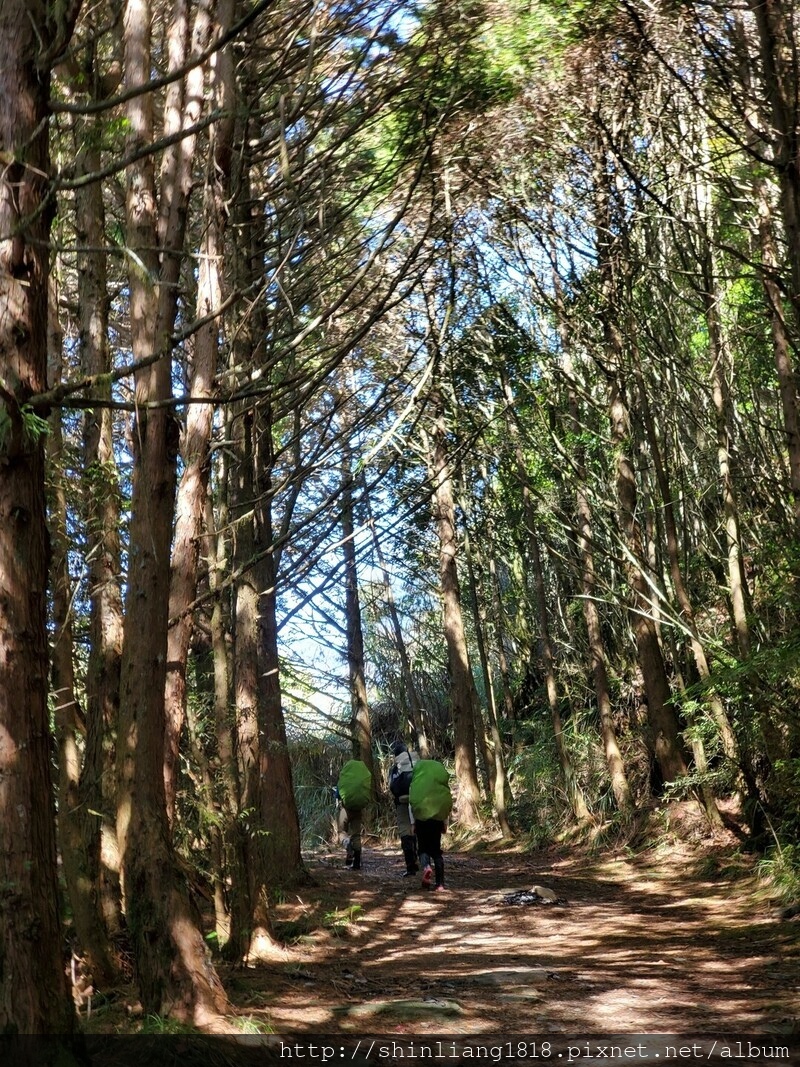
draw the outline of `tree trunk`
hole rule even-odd
[[[539,624],[539,636],[554,737],[560,766],[566,790],[574,816],[580,823],[589,820],[590,814],[582,789],[575,773],[574,766],[564,736],[555,671],[555,659],[549,625],[547,601],[541,555],[535,524],[536,518],[532,495],[526,476],[523,482],[523,496],[530,561],[532,566]],[[518,465],[523,459],[518,451]]]
[[[550,632],[549,617],[540,548],[537,533],[536,510],[524,456],[519,439],[518,426],[513,422],[514,400],[510,383],[503,377],[503,386],[506,399],[506,423],[509,436],[513,444],[518,476],[522,488],[523,508],[528,555],[533,572],[537,613],[539,621],[539,637],[554,738],[563,780],[573,813],[576,819],[582,822],[589,819],[590,815],[583,792],[577,779],[571,757],[564,738],[555,671],[555,659]]]
[[[584,451],[581,446],[577,451],[576,491],[577,540],[581,574],[582,610],[587,633],[589,656],[600,722],[600,732],[611,785],[618,809],[624,817],[631,817],[635,807],[617,737],[611,701],[605,649],[597,603],[597,587],[594,558],[594,542],[592,509],[586,489],[587,482]],[[576,440],[580,439],[580,419],[575,391],[570,389],[570,412]]]
[[[260,805],[262,825],[266,830],[265,871],[272,886],[287,886],[309,881],[301,854],[301,838],[283,710],[279,669],[276,580],[274,556],[270,553],[262,561],[258,569],[260,595],[259,602],[259,678],[260,690],[259,723]]]
[[[625,555],[624,569],[631,594],[629,613],[646,695],[650,746],[665,784],[687,774],[687,765],[680,744],[678,718],[671,704],[671,693],[652,609],[650,592],[646,577],[647,566],[639,517],[635,471],[630,454],[630,417],[624,389],[625,380],[624,349],[621,325],[625,309],[626,264],[624,258],[625,224],[615,215],[613,171],[614,161],[603,142],[603,135],[598,131],[595,147],[595,227],[601,291],[600,317],[602,326],[603,353],[609,381],[609,416],[615,471],[616,504],[621,533],[621,545]]]
[[[118,724],[123,625],[120,531],[121,522],[119,474],[114,450],[112,408],[102,406],[85,411],[83,430],[83,466],[81,499],[85,528],[90,607],[88,661],[85,686],[86,739],[76,818],[81,819],[86,880],[96,889],[104,923],[112,934],[121,929],[120,875],[115,828],[114,741]],[[75,190],[79,318],[79,349],[82,374],[96,381],[88,397],[105,403],[111,399],[111,385],[106,376],[111,368],[108,323],[109,302],[105,245],[105,211],[101,184],[93,180]],[[92,136],[87,138],[79,155],[79,174],[88,175],[100,171],[100,121]],[[104,855],[115,857],[115,863],[104,862],[103,841],[107,844]]]
[[[232,435],[236,460],[229,481],[232,504],[231,519],[236,532],[232,562],[234,571],[238,576],[234,588],[233,694],[235,711],[235,749],[239,794],[236,798],[236,809],[231,827],[233,860],[231,875],[231,931],[228,953],[232,959],[242,960],[250,947],[253,918],[256,906],[258,872],[251,856],[259,823],[257,818],[259,794],[258,673],[258,601],[257,578],[252,565],[255,553],[255,539],[251,512],[254,498],[253,473],[253,415],[249,412],[236,418]],[[261,926],[269,932],[269,916],[260,916]]]
[[[477,582],[468,532],[465,528],[464,537],[464,546],[467,565],[473,621],[487,700],[489,719],[489,728],[492,740],[492,753],[486,745],[486,760],[489,793],[493,794],[498,823],[504,839],[511,839],[513,835],[508,819],[507,803],[508,785],[502,742],[499,729],[497,706],[490,662],[486,647],[485,630],[485,617],[480,607]],[[466,507],[462,506],[464,514],[468,513]]]
[[[0,685],[0,917],[0,1033],[69,1034],[74,1028],[74,1010],[69,996],[62,958],[62,933],[56,875],[56,843],[51,770],[51,740],[48,711],[48,649],[46,627],[48,548],[45,514],[44,427],[25,417],[21,406],[47,386],[48,242],[51,214],[43,204],[50,168],[48,134],[49,70],[37,67],[43,46],[36,29],[47,25],[48,6],[38,0],[7,0],[0,8],[0,195],[0,423]]]
[[[138,259],[130,271],[131,348],[136,361],[157,354],[158,360],[134,375],[138,418],[133,430],[134,457],[118,753],[118,833],[122,859],[125,908],[144,1011],[186,1019],[199,1026],[225,1012],[229,1004],[216,972],[209,963],[202,932],[172,846],[164,787],[165,690],[169,592],[169,570],[179,426],[166,402],[171,398],[172,336],[183,247],[193,139],[188,136],[165,151],[162,169],[162,198],[159,212],[152,155],[146,154],[128,167],[127,238]],[[148,0],[129,0],[125,13],[124,47],[125,89],[136,90],[151,77],[150,31],[152,16]],[[203,77],[189,77],[185,99],[180,79],[171,85],[164,114],[167,134],[196,119],[202,99]],[[153,96],[133,95],[127,106],[130,133],[128,151],[133,156],[153,141]],[[185,63],[187,30],[178,16],[169,31],[170,68],[176,69]],[[199,21],[194,38],[196,52],[206,43],[207,27]]]
[[[351,469],[351,454],[349,446],[345,441],[342,475],[341,517],[342,527],[342,549],[345,566],[345,604],[348,668],[351,703],[351,728],[355,757],[364,762],[375,782],[375,771],[372,752],[372,733],[367,695],[364,645],[358,583],[353,491],[353,477]],[[344,433],[349,433],[349,427],[345,424]]]
[[[224,948],[231,943],[233,886],[242,881],[242,872],[228,867],[236,858],[237,827],[241,789],[236,753],[236,734],[231,685],[232,676],[229,638],[230,626],[221,584],[228,565],[226,536],[215,528],[214,509],[209,495],[206,500],[205,553],[209,563],[209,587],[213,597],[210,621],[210,637],[213,668],[213,700],[217,761],[221,782],[222,834],[223,839],[222,874],[230,879],[231,891],[226,897],[223,923],[219,918],[222,909],[217,908],[217,934],[220,946]],[[220,489],[219,530],[226,531],[228,514],[226,498],[228,475],[227,465],[222,461],[218,474]]]
[[[590,664],[600,722],[600,733],[611,785],[618,810],[624,818],[631,818],[635,808],[617,736],[611,700],[606,654],[597,602],[597,586],[594,552],[594,525],[591,504],[587,490],[588,478],[585,447],[581,442],[582,424],[574,376],[571,328],[566,312],[562,282],[556,269],[552,273],[558,332],[561,341],[567,385],[569,416],[576,445],[575,452],[576,539],[580,564],[581,596],[582,612],[586,629]],[[550,249],[553,263],[557,262],[555,249]]]
[[[643,547],[637,515],[637,494],[634,469],[629,456],[629,421],[627,405],[619,385],[615,380],[612,384],[609,408],[612,444],[615,450],[617,503],[620,524],[626,547],[625,570],[632,597],[629,611],[647,698],[647,715],[653,750],[664,782],[668,783],[686,775],[687,768],[680,744],[678,719],[671,705],[671,693],[655,625],[650,609],[650,591],[644,575]]]
[[[749,0],[749,5],[757,26],[761,57],[761,70],[770,110],[771,139],[774,155],[774,167],[779,182],[781,210],[787,247],[791,278],[788,296],[800,327],[800,140],[798,136],[798,102],[797,98],[798,66],[794,25],[795,13],[792,5],[785,5],[784,0]]]
[[[775,279],[779,264],[773,229],[772,215],[768,191],[763,180],[755,179],[753,183],[755,200],[758,211],[758,230],[762,269],[761,275],[771,332],[774,362],[778,381],[789,465],[789,477],[795,538],[800,538],[800,417],[798,413],[797,379],[794,371],[792,351],[784,310],[782,293]]]
[[[210,453],[214,408],[212,403],[217,365],[220,325],[216,318],[204,321],[217,312],[222,302],[221,264],[226,215],[225,198],[230,176],[232,124],[230,119],[212,131],[204,195],[203,235],[198,270],[196,313],[202,324],[195,335],[189,392],[195,401],[209,400],[188,405],[182,445],[183,468],[178,489],[170,581],[170,620],[167,660],[165,763],[164,770],[167,811],[171,825],[175,816],[177,766],[181,732],[186,712],[186,675],[193,620],[189,607],[197,595],[200,549],[210,473]],[[218,54],[214,89],[217,105],[231,107],[234,101],[233,76],[228,49]],[[224,34],[232,21],[234,0],[225,0],[218,6],[218,33]]]
[[[412,672],[411,665],[402,631],[389,575],[376,526],[369,507],[369,500],[367,496],[367,504],[369,515],[369,522],[376,555],[381,571],[385,597],[394,636],[395,645],[400,661],[408,702],[408,712],[409,724],[416,738],[416,749],[422,758],[429,758],[429,752],[425,714]]]
[[[638,364],[635,371],[640,398],[640,409],[653,465],[663,504],[662,514],[665,528],[670,575],[683,622],[689,632],[695,666],[699,677],[706,687],[704,698],[718,729],[723,751],[728,759],[739,762],[735,736],[721,699],[711,683],[711,673],[695,621],[694,610],[684,581],[680,563],[678,535],[674,509],[675,504],[671,490],[669,476],[663,459],[641,368]]]
[[[447,646],[450,675],[451,712],[454,732],[456,778],[458,782],[458,819],[465,827],[477,826],[479,822],[480,787],[477,776],[474,726],[476,699],[474,682],[469,661],[461,604],[461,596],[457,570],[457,541],[453,489],[447,453],[447,443],[440,396],[437,400],[438,413],[430,452],[434,518],[439,541],[439,562],[444,634]]]
[[[70,539],[67,532],[68,510],[65,477],[66,459],[64,451],[60,409],[51,414],[48,441],[48,464],[50,471],[49,529],[52,550],[51,571],[53,634],[51,678],[58,749],[58,832],[64,879],[71,910],[78,952],[85,958],[95,988],[110,989],[117,977],[99,896],[100,822],[96,811],[86,811],[81,794],[81,746],[77,737],[87,734],[76,694],[73,654],[74,642],[71,612],[72,604],[72,586],[69,570]],[[48,340],[51,387],[60,381],[63,340],[57,313],[57,295],[51,286]]]
[[[511,674],[506,653],[505,640],[504,611],[500,589],[494,552],[491,552],[488,562],[493,620],[495,637],[494,643],[497,657],[503,702],[503,707],[508,723],[514,725],[516,716],[511,683]],[[493,528],[490,521],[487,533],[490,544],[494,544]]]
[[[716,419],[717,453],[727,547],[727,567],[735,634],[740,654],[744,659],[750,655],[751,647],[750,627],[747,615],[745,579],[742,559],[740,526],[731,460],[729,397],[727,379],[729,360],[720,322],[718,308],[719,294],[715,283],[710,251],[707,251],[707,260],[702,294],[709,333],[709,355],[711,363],[711,390]]]
[[[272,473],[274,462],[272,447],[272,414],[268,404],[262,412],[256,447],[256,463],[258,499],[256,510],[257,533],[256,550],[260,560],[256,570],[259,593],[259,721],[260,805],[262,824],[266,831],[265,875],[273,885],[285,886],[307,881],[308,877],[301,855],[301,838],[283,710],[278,639],[277,592],[279,554],[276,548],[272,516]]]

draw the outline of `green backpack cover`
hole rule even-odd
[[[354,759],[346,762],[342,768],[338,780],[337,787],[342,804],[349,811],[359,811],[367,807],[370,802],[372,794],[372,781],[370,772],[366,765],[363,761]]]
[[[409,794],[409,801],[416,820],[421,821],[432,819],[444,821],[452,811],[452,798],[449,786],[449,776],[445,767],[439,761],[421,759],[415,764]]]

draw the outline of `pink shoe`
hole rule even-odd
[[[430,887],[433,876],[432,866],[428,865],[424,869],[422,879],[422,885],[427,888]]]
[[[436,892],[443,891],[445,890],[445,886],[442,884],[440,884],[435,886],[435,890]]]

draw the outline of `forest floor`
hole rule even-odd
[[[378,1034],[409,1039],[429,1035],[532,1034],[693,1034],[800,1035],[800,921],[780,919],[779,909],[756,872],[756,858],[743,851],[732,834],[708,836],[700,819],[685,812],[679,835],[667,827],[656,846],[599,851],[563,847],[532,853],[497,842],[445,852],[446,892],[424,891],[419,877],[404,878],[400,847],[366,838],[362,871],[345,870],[341,850],[322,850],[307,857],[314,884],[286,894],[275,907],[275,929],[284,946],[270,963],[251,968],[221,966],[220,973],[236,1010],[227,1033],[268,1033],[293,1036]],[[160,1032],[128,1017],[119,1005],[95,1011],[87,1029],[95,1033]],[[535,885],[551,888],[564,903],[511,906],[503,897]]]

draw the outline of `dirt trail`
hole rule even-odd
[[[429,1034],[684,1033],[795,1034],[800,1032],[800,922],[778,920],[740,859],[675,849],[661,857],[607,858],[595,862],[553,854],[446,854],[446,893],[425,892],[417,878],[403,878],[399,849],[366,849],[363,872],[343,870],[339,853],[316,857],[310,866],[318,885],[289,898],[278,907],[278,931],[295,937],[286,959],[255,970],[229,974],[228,986],[240,1012],[282,1034]],[[508,906],[502,896],[538,884],[552,888],[567,905]]]

